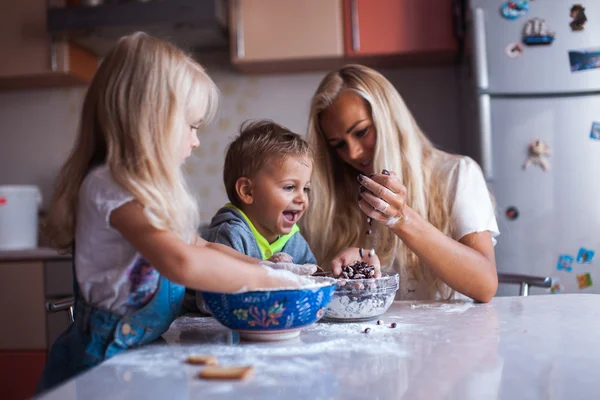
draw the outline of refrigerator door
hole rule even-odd
[[[472,23],[472,33],[474,52],[476,83],[481,91],[493,94],[536,94],[588,92],[600,89],[600,68],[594,68],[572,72],[569,57],[569,50],[591,49],[596,48],[598,53],[595,58],[592,53],[586,65],[600,65],[600,21],[593,21],[594,16],[600,17],[600,1],[591,1],[583,2],[585,9],[584,14],[590,19],[583,25],[584,29],[580,31],[573,31],[570,25],[571,21],[570,12],[573,2],[561,0],[528,1],[530,11],[514,20],[505,19],[501,14],[500,7],[505,1],[471,0]],[[549,45],[526,45],[523,41],[523,32],[526,22],[534,18],[544,19],[548,30],[554,32],[554,41]],[[513,58],[506,55],[506,48],[512,43],[521,44],[523,51],[520,56]]]
[[[531,275],[558,277],[567,292],[600,293],[600,254],[596,255],[591,264],[577,262],[578,251],[582,248],[600,252],[600,140],[590,138],[593,120],[600,122],[600,95],[547,98],[487,98],[484,94],[480,100],[484,103],[489,100],[490,147],[492,171],[486,171],[495,197],[500,235],[495,249],[498,271]],[[550,146],[552,154],[549,158],[550,168],[546,173],[538,165],[530,165],[524,169],[530,141],[541,139]],[[557,269],[558,258],[563,254],[573,257],[572,272]],[[579,290],[576,275],[591,273],[593,287]],[[512,206],[518,211],[518,218],[512,220],[507,217],[507,212]],[[516,294],[516,288],[501,287],[499,294]],[[531,294],[548,291],[532,289]]]

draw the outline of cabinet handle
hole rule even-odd
[[[52,72],[56,72],[58,68],[57,55],[56,41],[54,37],[55,36],[52,36],[50,44],[50,64],[51,70]]]
[[[243,31],[243,24],[241,12],[241,3],[240,5],[241,0],[235,0],[234,5],[235,20],[236,32],[236,55],[238,59],[244,58],[245,56],[244,36]]]
[[[480,140],[482,168],[486,181],[493,181],[492,137],[491,118],[491,111],[490,96],[487,94],[480,94],[478,99]]]
[[[358,0],[351,0],[350,4],[351,20],[351,29],[352,51],[360,51],[360,36],[359,25],[358,4]]]
[[[474,31],[473,37],[474,41],[474,53],[477,88],[483,90],[488,89],[489,83],[487,59],[485,23],[485,17],[483,9],[477,7],[474,11],[473,23]]]

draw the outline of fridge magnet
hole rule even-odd
[[[519,212],[517,208],[513,206],[509,207],[508,207],[505,213],[507,219],[511,220],[515,220],[518,218],[519,214]]]
[[[593,122],[590,134],[590,137],[591,139],[600,140],[600,123],[598,122]]]
[[[582,247],[581,249],[580,247],[577,257],[577,263],[584,264],[591,264],[592,261],[595,254],[596,253],[592,250],[586,249]]]
[[[600,67],[600,48],[596,47],[596,48],[581,49],[575,50],[571,50],[568,52],[571,69],[572,72],[581,71]]]
[[[570,22],[571,31],[580,31],[584,29],[584,25],[587,20],[585,13],[585,8],[580,4],[574,4],[571,8],[570,13],[570,17],[574,20]]]
[[[527,45],[550,45],[554,40],[555,33],[550,31],[547,27],[545,20],[538,18],[534,18],[527,21],[524,26],[523,31],[523,42]]]
[[[550,164],[548,158],[551,154],[550,147],[544,142],[540,140],[534,140],[529,144],[528,149],[528,156],[523,166],[523,169],[527,169],[527,168],[531,163],[540,167],[545,171],[550,170]]]
[[[552,285],[550,288],[550,293],[555,294],[557,294],[563,292],[564,288],[565,287],[561,284],[559,279],[557,278],[552,278]]]
[[[591,277],[589,273],[585,273],[585,274],[578,275],[576,276],[578,284],[579,289],[584,289],[592,286],[592,281]]]
[[[522,54],[524,50],[522,45],[519,43],[509,43],[505,48],[505,54],[510,58],[517,58]]]
[[[564,254],[560,254],[562,255],[559,255],[557,266],[557,270],[561,271],[562,270],[566,272],[572,272],[572,265],[574,260],[572,256]]]
[[[503,17],[510,20],[514,20],[526,14],[529,10],[529,5],[528,1],[524,0],[520,0],[518,1],[508,1],[503,4],[500,9],[501,13]]]

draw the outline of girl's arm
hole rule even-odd
[[[157,229],[151,225],[144,214],[142,205],[136,201],[131,201],[112,211],[110,218],[111,225],[121,233],[163,276],[172,281],[197,290],[206,290],[218,292],[235,292],[245,287],[249,289],[285,287],[294,286],[293,280],[282,280],[269,274],[267,269],[228,254],[211,246],[197,246],[193,244],[187,244],[172,232]]]
[[[457,241],[445,235],[405,204],[406,189],[396,176],[375,174],[372,179],[361,175],[360,182],[368,191],[363,192],[359,205],[365,214],[389,227],[419,258],[432,272],[453,289],[480,302],[489,302],[496,293],[498,283],[493,244],[490,233],[488,231],[469,234]]]
[[[203,247],[207,248],[214,249],[220,252],[225,253],[239,260],[255,264],[258,264],[261,260],[251,257],[236,250],[228,246],[221,244],[217,243],[209,242],[205,240],[199,236],[196,236],[195,245],[199,247]]]

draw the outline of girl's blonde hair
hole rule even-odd
[[[122,37],[103,60],[89,87],[84,101],[76,143],[57,180],[46,230],[51,242],[59,249],[70,250],[74,241],[79,191],[86,174],[97,165],[106,164],[116,182],[129,192],[143,205],[145,213],[152,225],[161,230],[171,230],[187,242],[193,237],[199,221],[197,203],[188,190],[181,168],[181,150],[184,137],[190,129],[188,121],[207,121],[216,113],[218,91],[214,83],[199,64],[175,46],[141,32]]]
[[[326,265],[342,250],[348,247],[367,247],[364,231],[368,229],[365,216],[358,207],[356,198],[358,191],[357,170],[343,162],[334,149],[328,145],[320,126],[320,115],[346,90],[355,92],[368,103],[377,137],[373,164],[375,172],[384,169],[396,172],[407,189],[406,204],[446,235],[451,235],[453,227],[450,218],[455,193],[457,174],[460,157],[437,150],[420,129],[398,92],[388,80],[376,71],[360,65],[347,65],[339,70],[329,73],[322,81],[312,99],[308,131],[308,140],[315,154],[315,163],[312,184],[312,203],[304,220],[305,235],[319,262]],[[409,272],[420,281],[426,280],[430,298],[434,297],[436,291],[443,298],[450,298],[453,294],[449,287],[431,273],[411,250],[403,244],[392,231],[375,223],[373,231],[376,251],[384,267],[408,268]]]

